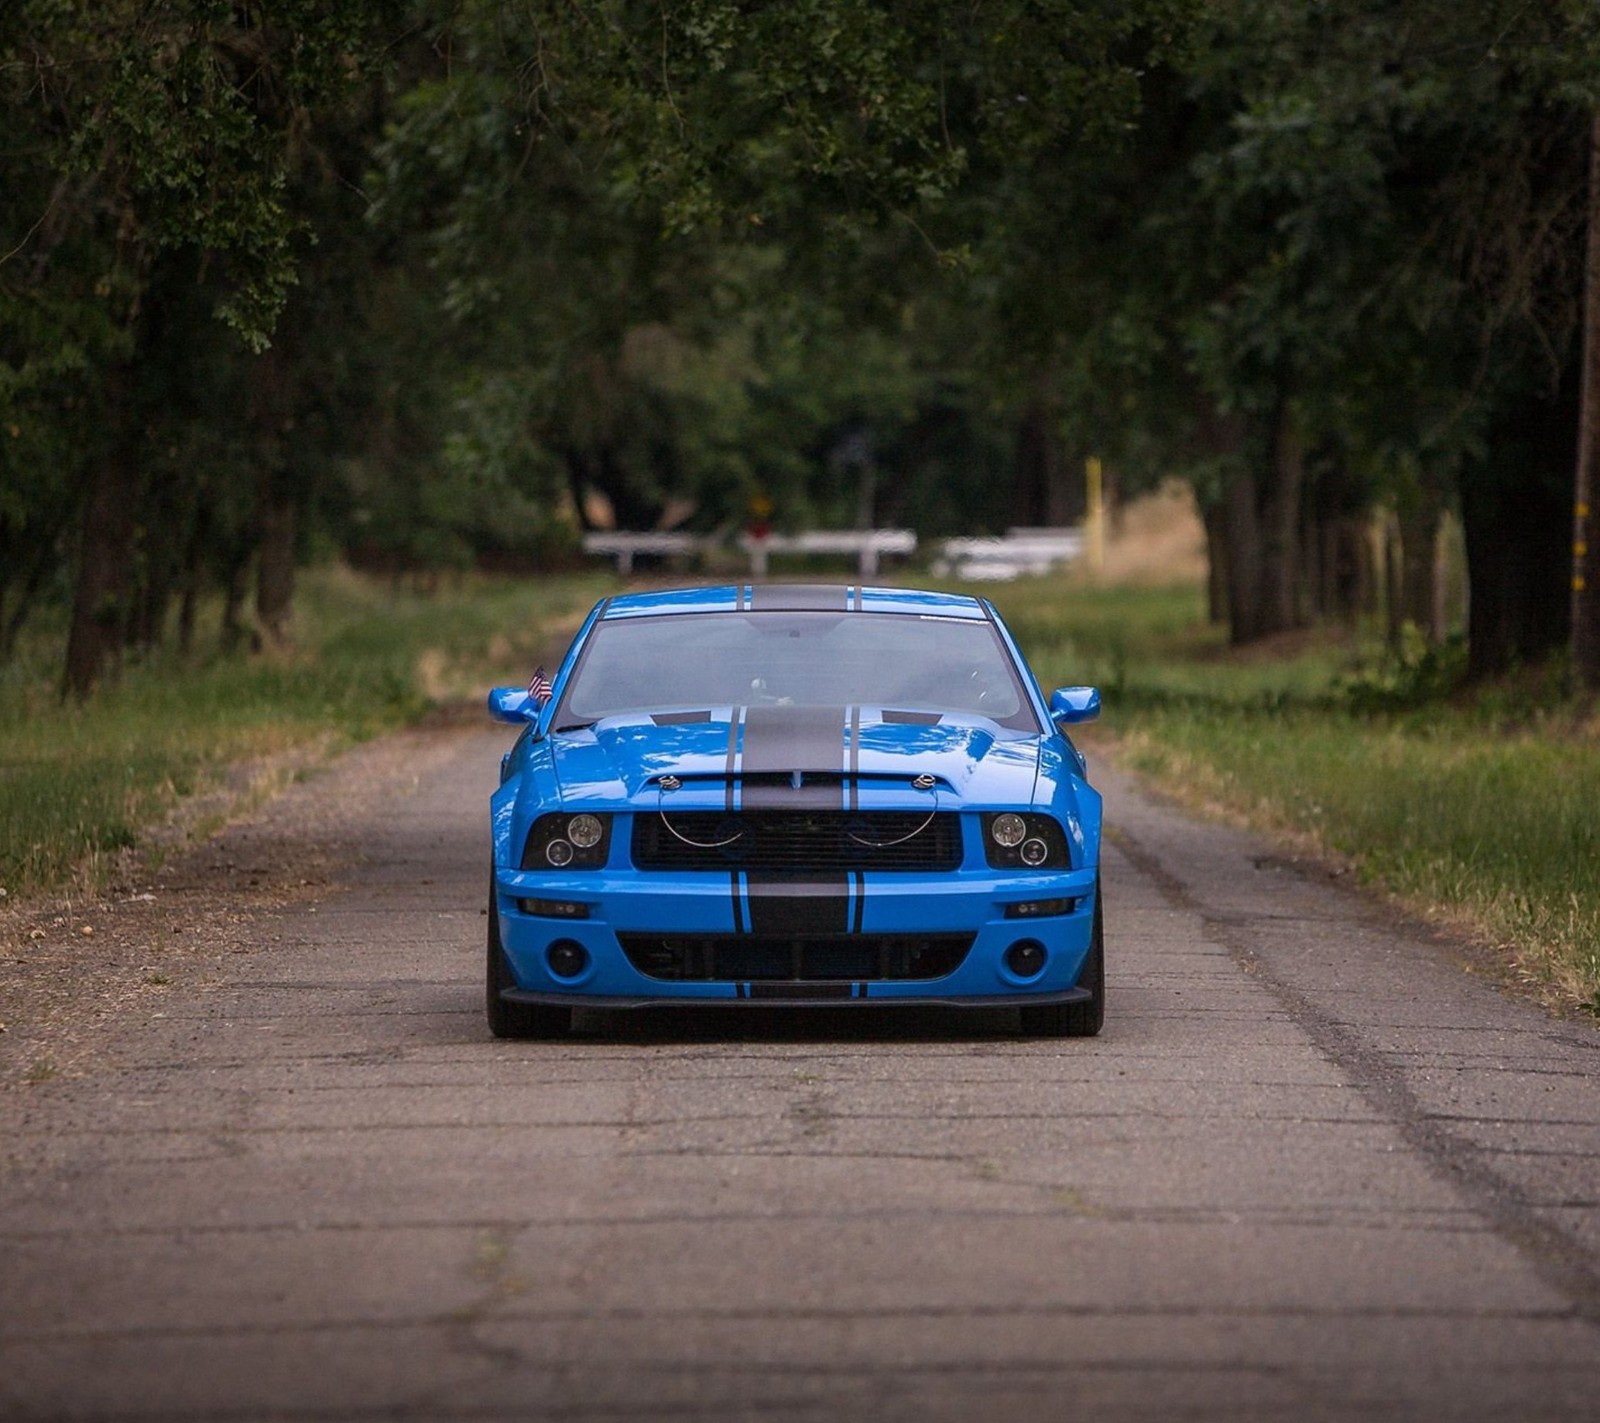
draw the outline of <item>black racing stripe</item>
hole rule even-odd
[[[789,777],[753,780],[747,773],[740,781],[740,811],[817,809],[838,811],[841,804],[840,776],[822,774],[808,775],[798,789],[793,786]]]
[[[741,875],[735,870],[730,876],[731,884],[732,913],[734,932],[739,933],[744,932],[747,926],[745,922],[741,889]]]
[[[865,892],[865,876],[863,872],[856,871],[851,874],[854,882],[854,905],[851,932],[859,934],[863,931]]]
[[[842,764],[843,707],[751,706],[746,713],[740,772],[744,775],[812,770],[838,772]]]
[[[669,726],[708,722],[710,718],[710,711],[686,711],[688,712],[652,713],[652,721],[659,726]]]
[[[882,719],[885,724],[904,724],[924,726],[937,725],[942,719],[942,714],[937,712],[923,712],[900,710],[883,710]]]
[[[756,935],[842,934],[848,931],[850,919],[849,878],[845,875],[800,884],[777,877],[769,878],[752,872],[747,879],[749,932]]]
[[[753,586],[750,607],[756,611],[848,611],[848,591],[844,586],[822,585],[767,584]]]

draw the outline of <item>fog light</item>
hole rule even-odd
[[[1040,943],[1030,940],[1021,940],[1011,945],[1005,953],[1004,962],[1011,973],[1020,978],[1032,978],[1042,972],[1046,958],[1046,951]]]
[[[1044,840],[1037,838],[1030,838],[1023,842],[1020,849],[1020,857],[1025,864],[1031,867],[1036,867],[1044,864],[1049,857],[1049,849]]]
[[[573,854],[573,847],[568,841],[556,839],[550,842],[546,849],[546,858],[551,865],[558,868],[564,867],[572,862]]]
[[[585,919],[589,917],[590,906],[584,903],[543,899],[524,899],[518,902],[521,911],[526,914],[548,917],[575,919]]]
[[[1076,909],[1077,901],[1071,898],[1049,899],[1017,902],[1005,905],[1004,913],[1006,918],[1027,918],[1057,916],[1071,913]]]
[[[581,974],[589,965],[589,955],[582,945],[570,940],[558,940],[550,945],[546,954],[547,963],[553,975],[560,978],[574,978]]]

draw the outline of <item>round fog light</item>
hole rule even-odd
[[[1010,972],[1020,978],[1034,978],[1042,971],[1047,957],[1043,945],[1033,940],[1021,940],[1011,945],[1005,953],[1004,962]]]
[[[560,978],[574,978],[581,974],[589,964],[589,955],[582,945],[574,941],[564,939],[552,943],[547,950],[546,960],[552,974]]]
[[[1031,867],[1036,867],[1045,863],[1049,856],[1049,850],[1045,841],[1039,838],[1031,838],[1024,841],[1020,850],[1020,857],[1025,864]]]
[[[557,839],[551,841],[546,848],[546,856],[549,863],[557,868],[564,867],[572,861],[574,852],[571,844],[564,840]]]

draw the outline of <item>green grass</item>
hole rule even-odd
[[[293,654],[219,657],[189,662],[165,652],[128,666],[121,678],[85,707],[62,705],[55,694],[60,642],[46,627],[0,675],[0,887],[13,895],[77,882],[92,887],[115,851],[135,844],[182,797],[219,783],[230,766],[249,761],[265,766],[319,754],[415,719],[435,704],[480,698],[491,681],[522,682],[536,659],[563,642],[601,588],[595,580],[568,578],[540,583],[466,579],[430,596],[331,569],[307,575],[297,607],[296,646]],[[213,629],[196,641],[214,646]]]
[[[1101,684],[1107,701],[1103,725],[1122,762],[1198,807],[1217,809],[1351,862],[1362,879],[1401,895],[1412,907],[1468,928],[1506,952],[1518,976],[1556,1001],[1600,1009],[1600,723],[1539,680],[1526,677],[1464,696],[1429,695],[1439,660],[1416,650],[1399,666],[1373,645],[1331,635],[1291,639],[1273,655],[1230,653],[1220,631],[1206,626],[1197,589],[1098,589],[1052,578],[991,591],[1047,686],[1075,682]]]

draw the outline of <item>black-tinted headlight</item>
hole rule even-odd
[[[608,858],[612,818],[605,814],[579,812],[547,814],[536,820],[527,838],[521,864],[522,869],[591,869],[603,866]]]
[[[982,819],[985,855],[989,866],[997,868],[1037,869],[1064,869],[1072,867],[1066,834],[1060,823],[1050,816],[1034,813],[1001,812],[983,814]]]

